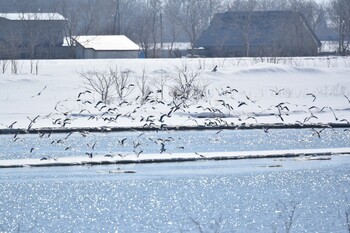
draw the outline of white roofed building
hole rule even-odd
[[[123,35],[103,35],[99,36],[80,36],[76,38],[76,58],[81,59],[101,59],[124,58],[138,58],[141,50],[139,46],[127,37]]]

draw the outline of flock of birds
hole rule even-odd
[[[218,98],[214,103],[210,102],[199,104],[199,102],[192,102],[179,96],[168,103],[158,97],[162,90],[152,91],[142,98],[142,104],[135,104],[142,96],[135,97],[135,101],[131,102],[124,100],[113,106],[101,101],[94,103],[91,99],[92,92],[89,90],[85,90],[77,94],[75,102],[79,103],[81,107],[80,111],[61,111],[61,106],[69,100],[60,101],[56,103],[53,111],[49,114],[45,116],[38,115],[32,118],[28,116],[29,123],[25,129],[17,132],[13,137],[13,141],[17,142],[21,133],[29,133],[36,131],[40,138],[51,138],[51,133],[47,129],[44,133],[34,128],[35,124],[40,120],[45,119],[50,119],[54,128],[65,129],[66,134],[63,138],[50,140],[50,145],[62,145],[65,151],[72,150],[72,146],[67,144],[69,137],[75,133],[85,137],[89,136],[89,130],[85,129],[82,130],[76,129],[69,130],[69,127],[76,118],[84,118],[88,121],[94,120],[99,121],[103,121],[105,126],[100,128],[101,131],[112,131],[113,125],[117,126],[119,118],[126,118],[142,126],[139,130],[152,128],[156,130],[166,130],[170,127],[166,123],[168,118],[172,118],[175,113],[180,112],[196,125],[211,128],[219,128],[216,134],[219,134],[223,129],[219,127],[238,127],[247,126],[251,119],[258,125],[260,116],[276,116],[283,124],[286,117],[293,113],[292,108],[302,107],[308,111],[308,116],[301,120],[295,121],[296,125],[303,126],[309,124],[312,131],[312,135],[321,138],[323,131],[327,128],[332,128],[331,124],[325,124],[321,127],[315,127],[311,125],[312,120],[318,119],[318,114],[325,112],[329,112],[333,114],[334,118],[334,122],[349,125],[349,121],[338,117],[332,107],[328,106],[319,107],[314,104],[318,97],[313,93],[308,93],[305,95],[310,97],[313,104],[309,106],[305,104],[301,105],[285,102],[279,102],[266,108],[260,105],[258,100],[255,100],[242,91],[227,86],[218,90]],[[159,146],[159,153],[167,152],[167,144],[175,140],[170,136],[165,138],[148,139]],[[136,140],[132,142],[132,151],[138,158],[144,151],[140,142]],[[94,158],[97,142],[87,144],[87,151],[85,154],[90,158]],[[279,97],[286,89],[270,89],[271,95]],[[47,88],[47,85],[37,93],[30,97],[35,98],[40,97]],[[129,138],[125,137],[117,141],[120,146],[125,146],[128,139]],[[104,157],[111,157],[116,156],[125,157],[125,154],[117,153],[118,154],[108,153]],[[244,114],[243,107],[259,110]],[[15,121],[6,127],[9,129],[16,129],[15,126],[19,122]],[[266,125],[261,128],[267,134],[272,126]],[[200,117],[195,113],[204,114],[203,121],[199,122]],[[30,148],[29,153],[33,153],[37,148],[34,146]],[[163,113],[157,115],[159,106]],[[350,105],[350,100],[348,96],[344,96]],[[137,138],[139,138],[145,133],[141,131]],[[177,149],[184,150],[184,146],[178,146]],[[149,110],[155,113],[146,115]],[[236,120],[235,123],[228,121],[232,119]],[[42,160],[46,160],[50,157],[43,157]],[[204,156],[196,152],[198,156],[202,157]],[[216,72],[216,67],[212,72]],[[56,132],[53,128],[52,132]],[[253,127],[253,124],[248,125]]]

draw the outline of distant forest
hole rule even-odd
[[[320,40],[339,40],[340,50],[347,49],[350,36],[350,0],[332,0],[327,4],[320,4],[313,0],[29,0],[0,0],[0,8],[2,13],[11,12],[59,12],[68,19],[65,30],[68,37],[75,35],[107,35],[124,34],[146,49],[150,49],[157,43],[191,42],[191,46],[198,37],[201,32],[207,28],[214,14],[227,11],[257,11],[280,10],[296,11],[302,13],[309,24]]]

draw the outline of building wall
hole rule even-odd
[[[96,51],[92,49],[82,47],[82,46],[78,44],[76,48],[76,58],[79,59],[105,59],[124,58],[138,58],[139,56],[139,51]]]
[[[95,51],[95,55],[94,58],[99,59],[120,58],[138,58],[139,54],[139,51]]]
[[[64,31],[64,21],[54,20],[9,20],[0,17],[0,41],[6,46],[2,46],[0,53],[2,57],[9,58],[14,58],[18,59],[23,58],[33,58],[37,59],[50,57],[50,55],[55,49],[55,47],[61,47],[63,43]],[[47,50],[43,53],[44,50]],[[41,54],[45,54],[45,56]]]

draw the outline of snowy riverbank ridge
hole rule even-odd
[[[209,160],[229,160],[246,159],[269,158],[295,158],[300,161],[317,160],[330,160],[332,155],[339,155],[350,154],[350,148],[330,148],[328,149],[286,150],[262,151],[227,152],[177,153],[171,154],[167,153],[161,154],[143,154],[139,156],[134,154],[120,155],[96,156],[91,158],[83,157],[66,157],[54,158],[28,159],[4,160],[0,160],[0,168],[35,167],[66,166],[93,165],[124,164],[147,163],[179,162]]]

